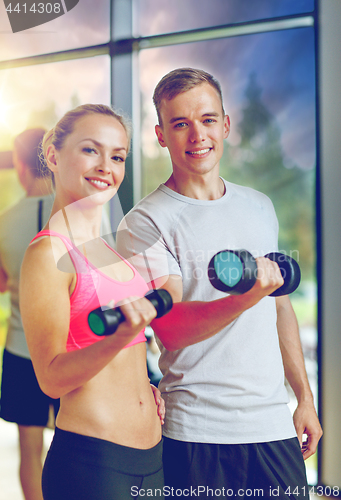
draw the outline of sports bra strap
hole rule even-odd
[[[89,272],[89,267],[86,259],[84,256],[71,241],[70,239],[62,234],[55,231],[49,230],[42,230],[31,240],[31,244],[35,240],[43,236],[53,236],[57,237],[62,240],[65,245],[67,249],[76,271],[76,273],[80,273],[80,274]]]
[[[66,247],[70,250],[75,248],[70,239],[67,237],[57,232],[50,230],[43,230],[39,232],[38,232],[36,236],[31,240],[31,243],[35,240],[43,236],[55,236],[59,238],[64,242]]]

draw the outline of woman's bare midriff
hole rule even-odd
[[[56,426],[60,429],[109,441],[122,445],[142,449],[147,449],[156,445],[161,440],[161,426],[153,393],[147,376],[145,343],[140,343],[122,350],[99,374],[83,386],[62,397],[60,409],[56,421]]]

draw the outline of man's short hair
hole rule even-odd
[[[170,72],[164,76],[156,86],[153,96],[153,101],[157,112],[159,124],[162,126],[162,122],[160,110],[163,99],[170,100],[177,96],[179,94],[190,90],[196,86],[207,83],[213,87],[217,92],[221,101],[223,114],[225,114],[223,104],[222,90],[219,82],[210,74],[200,69],[186,68],[180,68]]]

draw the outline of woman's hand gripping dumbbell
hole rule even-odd
[[[209,263],[208,272],[208,276],[211,283],[216,289],[233,295],[237,295],[245,293],[251,289],[256,282],[259,271],[256,260],[247,250],[223,250],[214,255]],[[263,256],[277,263],[284,281],[284,284],[274,291],[270,296],[279,296],[289,294],[296,290],[300,282],[301,275],[298,263],[292,258],[284,254],[277,252],[273,252]]]
[[[88,314],[88,324],[93,333],[100,336],[110,335],[114,333],[122,322],[126,320],[119,306],[118,308],[112,309],[111,308],[103,310],[99,307]],[[172,298],[168,291],[161,289],[156,290],[152,290],[145,295],[145,296],[152,304],[155,308],[157,312],[156,319],[164,315],[171,310],[173,303]]]

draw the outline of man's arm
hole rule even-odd
[[[163,277],[150,283],[153,288],[164,287],[172,296],[174,304],[172,309],[167,315],[152,322],[152,327],[166,349],[174,351],[210,338],[236,319],[245,311],[250,308],[282,285],[283,280],[277,264],[265,258],[256,258],[260,276],[250,291],[242,295],[237,296],[229,295],[223,298],[208,302],[198,301],[182,302],[182,281],[180,276],[170,275],[167,280]]]
[[[7,291],[7,283],[8,279],[7,275],[3,269],[1,267],[0,270],[0,293],[3,293]]]
[[[322,430],[315,410],[313,398],[308,379],[305,367],[303,354],[299,334],[299,330],[297,320],[288,296],[276,297],[277,315],[277,325],[281,352],[285,371],[285,375],[297,398],[298,404],[293,417],[294,423],[304,459],[306,459],[315,453],[318,442],[322,435]],[[308,436],[307,441],[303,443],[303,433]]]

